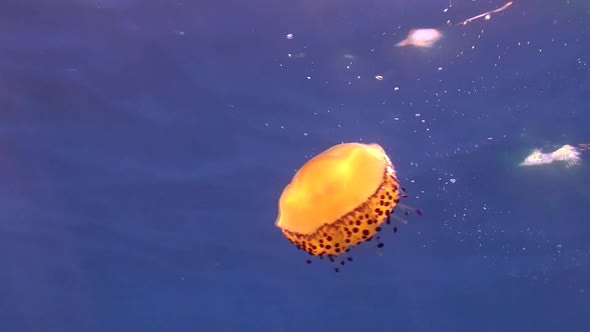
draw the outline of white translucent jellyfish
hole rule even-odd
[[[562,162],[566,163],[567,168],[568,167],[580,164],[580,150],[573,146],[569,145],[565,145],[560,148],[552,152],[546,153],[541,152],[541,150],[537,149],[533,150],[531,154],[525,158],[525,160],[518,165],[522,166],[533,166],[553,163],[554,162]]]
[[[397,43],[396,46],[400,47],[403,46],[413,46],[426,48],[431,47],[442,37],[442,33],[436,29],[415,29],[409,31],[408,36],[403,40]]]

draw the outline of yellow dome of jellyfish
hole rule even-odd
[[[351,247],[366,241],[372,240],[381,229],[382,222],[390,223],[390,216],[401,197],[408,197],[400,192],[400,188],[393,165],[382,147],[377,144],[343,143],[334,146],[311,159],[296,173],[291,182],[283,191],[279,200],[279,212],[276,223],[288,240],[299,248],[314,256],[329,257],[333,262],[335,257],[349,251]],[[382,247],[383,243],[379,242],[377,247]]]

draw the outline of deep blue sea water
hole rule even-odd
[[[581,165],[568,168],[561,163],[528,168],[517,166],[533,148],[553,149],[564,144],[590,143],[590,5],[584,0],[516,0],[508,10],[463,26],[448,25],[501,6],[503,1],[430,0],[308,1],[5,0],[0,5],[0,332],[267,331],[589,331],[590,326],[590,151],[583,152]],[[305,263],[307,256],[289,243],[275,226],[278,197],[297,169],[312,156],[340,142],[377,142],[387,150],[410,197],[404,203],[424,211],[423,216],[409,216],[397,234],[386,233],[382,250],[368,244],[353,250],[355,261],[336,274],[328,262]],[[412,28],[439,28],[444,37],[432,48],[394,47]]]

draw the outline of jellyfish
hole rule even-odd
[[[383,223],[390,224],[394,207],[399,206],[400,197],[407,197],[400,187],[393,164],[381,146],[377,144],[343,143],[332,147],[309,160],[294,176],[290,184],[286,186],[280,197],[278,206],[279,212],[275,224],[282,232],[285,237],[298,248],[313,256],[328,257],[333,263],[336,257],[348,252],[350,248],[364,242],[379,238],[377,233],[381,231]],[[382,247],[384,243],[378,242],[377,247]],[[344,258],[340,263],[344,266]],[[421,215],[421,210],[415,211]],[[351,261],[351,256],[345,259]]]
[[[526,157],[524,161],[519,164],[521,166],[533,166],[553,163],[554,162],[564,162],[568,168],[569,167],[574,166],[580,164],[580,151],[583,150],[582,146],[576,147],[567,144],[552,152],[547,153],[543,153],[540,149],[533,150],[531,154]]]
[[[395,45],[399,47],[411,45],[412,46],[427,48],[431,47],[442,37],[442,33],[436,29],[413,29],[415,30],[410,30],[406,38]]]

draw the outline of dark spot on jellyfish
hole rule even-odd
[[[369,235],[369,231],[366,229],[365,228],[362,232],[363,235],[368,236]]]

